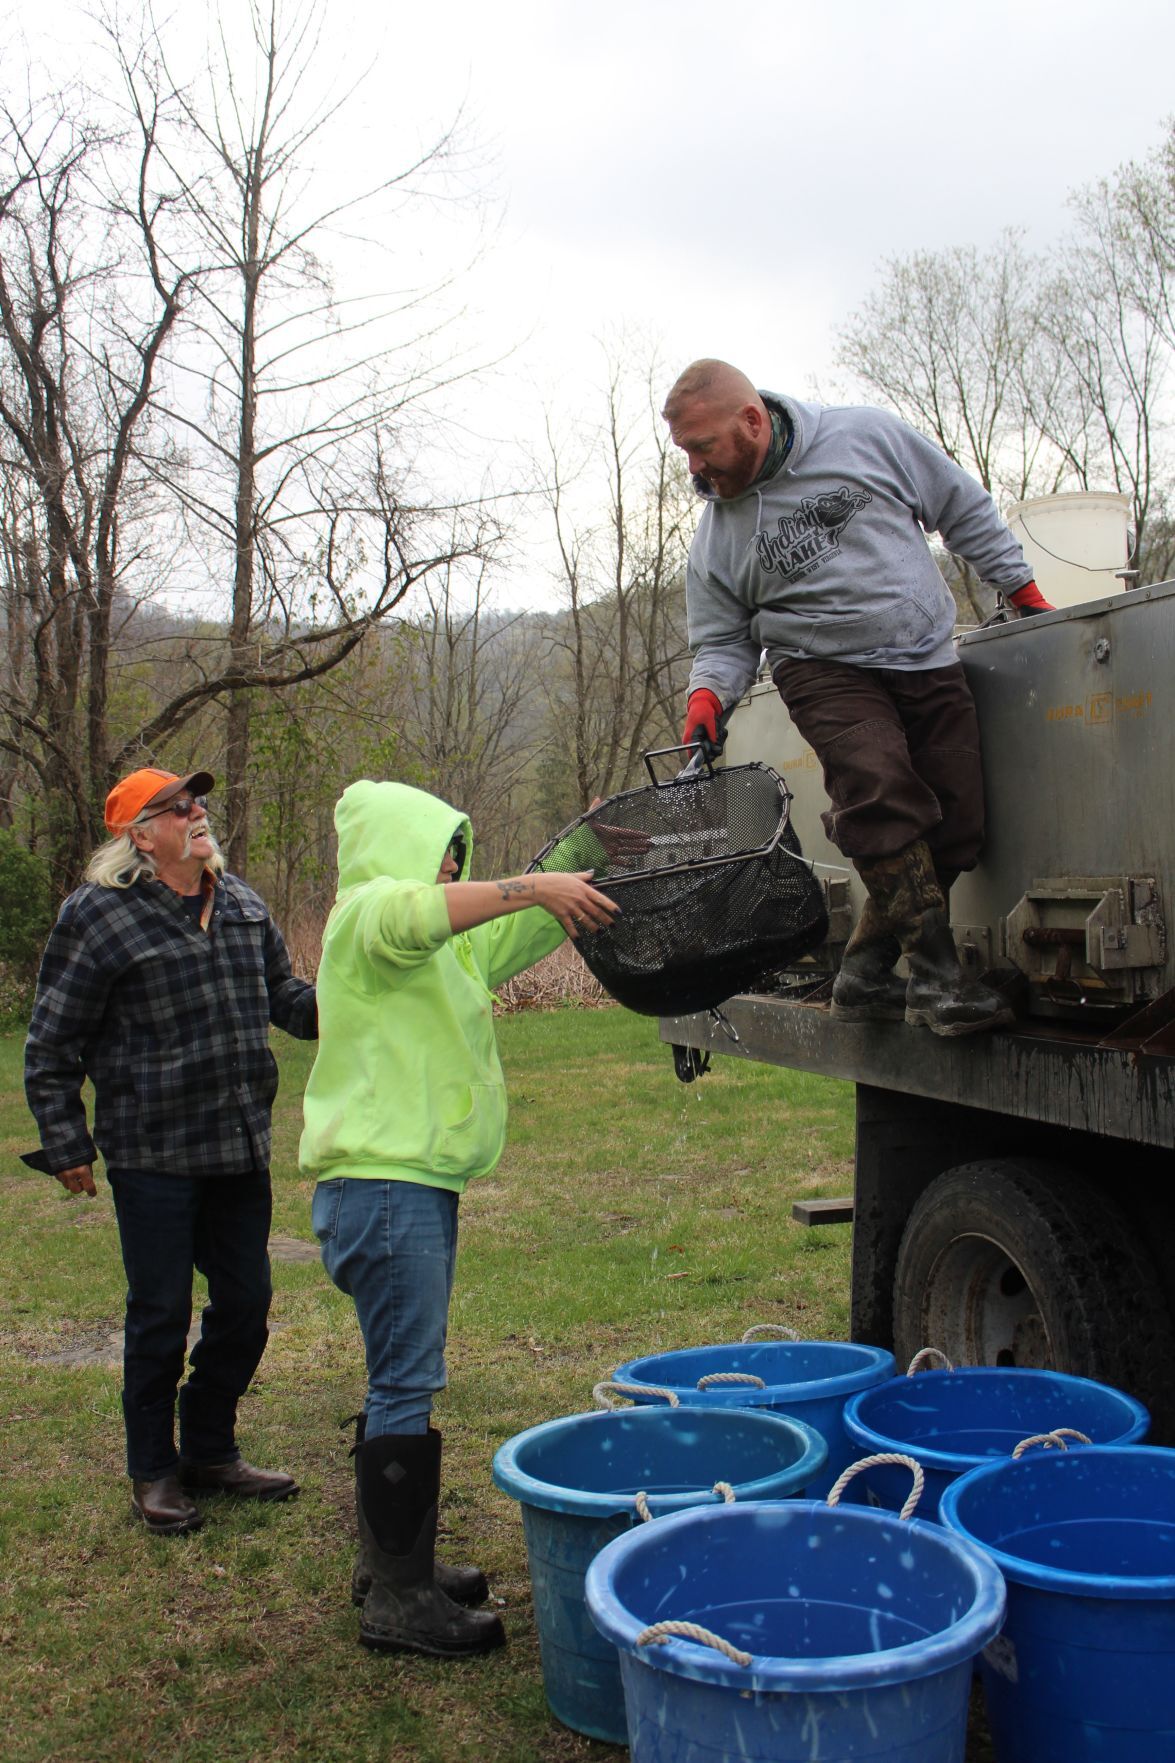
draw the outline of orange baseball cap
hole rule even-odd
[[[105,824],[112,833],[120,832],[135,821],[144,808],[153,803],[162,806],[187,789],[194,795],[205,795],[215,787],[215,777],[203,770],[181,777],[171,772],[155,768],[140,768],[119,781],[106,797],[104,812]]]

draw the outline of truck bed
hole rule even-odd
[[[737,1041],[708,1013],[660,1019],[662,1041],[832,1076],[868,1086],[1136,1144],[1168,1148],[1175,1146],[1175,1000],[1161,999],[1110,1032],[1057,1022],[1026,1022],[1004,1031],[949,1039],[898,1023],[845,1024],[831,1017],[827,1004],[744,994],[721,1007]]]

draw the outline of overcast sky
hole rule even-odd
[[[987,0],[971,5],[932,0],[742,0],[738,5],[692,0],[499,0],[387,1],[327,0],[349,73],[374,62],[371,79],[337,125],[329,169],[339,181],[402,159],[406,142],[430,137],[464,103],[498,195],[498,243],[464,290],[487,356],[519,344],[495,395],[500,438],[533,434],[540,402],[587,403],[601,377],[597,337],[629,327],[657,346],[668,380],[689,358],[710,353],[733,359],[761,384],[801,394],[836,390],[835,331],[872,288],[884,257],[957,244],[988,245],[1006,225],[1025,228],[1030,246],[1044,250],[1064,231],[1066,194],[1156,145],[1175,106],[1175,9],[1169,1]],[[0,0],[11,34],[1,46],[9,76],[23,41],[61,70],[87,39],[83,9],[63,0]],[[176,24],[203,30],[201,0],[185,0]]]
[[[834,330],[866,293],[885,255],[990,240],[1006,225],[1022,226],[1044,247],[1063,229],[1066,193],[1153,146],[1174,106],[1175,6],[1142,0],[1118,4],[918,0],[699,4],[692,0],[606,0],[598,6],[508,4],[504,6],[455,9],[471,26],[446,33],[456,58],[466,52],[470,95],[499,139],[513,241],[498,270],[547,306],[560,353],[575,352],[599,318],[625,315],[656,330],[671,361],[712,353],[733,358],[760,382],[801,391],[830,371]],[[436,39],[422,57],[437,78]]]

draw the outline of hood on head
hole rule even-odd
[[[339,801],[334,814],[338,843],[339,892],[380,877],[435,884],[447,847],[456,832],[464,835],[467,848],[461,879],[468,878],[473,836],[467,816],[428,792],[398,783],[362,780],[347,787]]]

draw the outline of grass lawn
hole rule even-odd
[[[699,1085],[681,1087],[653,1023],[613,1009],[520,1014],[499,1023],[511,1095],[510,1143],[498,1171],[466,1194],[450,1333],[450,1386],[437,1405],[447,1453],[442,1525],[449,1556],[485,1566],[509,1632],[509,1652],[455,1666],[362,1651],[348,1594],[353,1543],[352,1474],[340,1421],[360,1407],[365,1380],[353,1307],[326,1282],[309,1236],[310,1185],[296,1171],[300,1098],[313,1050],[275,1036],[283,1077],[276,1121],[273,1339],[240,1414],[240,1441],[252,1460],[297,1472],[302,1497],[272,1509],[211,1503],[203,1531],[176,1539],[151,1538],[131,1522],[123,1467],[118,1355],[123,1279],[108,1187],[94,1201],[70,1200],[56,1184],[23,1169],[17,1153],[33,1143],[20,1085],[21,1036],[0,1037],[0,1199],[6,1271],[0,1298],[0,1416],[4,1445],[0,1510],[0,1728],[4,1763],[136,1763],[140,1759],[330,1763],[540,1763],[627,1755],[567,1732],[546,1712],[518,1507],[492,1487],[489,1462],[498,1443],[536,1421],[590,1407],[592,1384],[635,1352],[735,1339],[753,1322],[778,1321],[812,1337],[848,1334],[848,1228],[803,1229],[789,1219],[792,1198],[850,1191],[853,1098],[850,1085],[723,1059]]]

